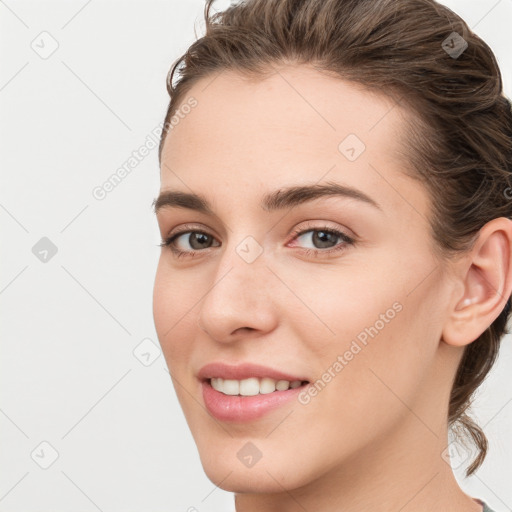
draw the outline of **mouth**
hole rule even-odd
[[[309,381],[292,381],[276,380],[269,378],[249,378],[241,380],[215,378],[204,379],[201,384],[203,400],[206,408],[213,417],[223,422],[246,423],[255,421],[277,410],[281,409],[287,405],[293,403],[310,383]]]
[[[248,422],[256,420],[292,402],[310,383],[304,375],[287,373],[279,369],[247,362],[236,365],[229,365],[222,361],[216,361],[203,366],[198,372],[197,377],[201,385],[204,404],[207,409],[217,420],[231,422]],[[286,363],[280,366],[285,367]]]

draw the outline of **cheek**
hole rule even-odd
[[[192,341],[190,335],[185,335],[193,328],[192,321],[192,314],[195,302],[187,291],[191,289],[183,281],[176,272],[166,266],[165,261],[161,258],[156,273],[153,291],[153,315],[155,327],[168,367],[171,368],[173,364],[187,357],[192,347]]]
[[[310,427],[310,437],[318,440],[311,448],[312,461],[319,459],[328,464],[335,464],[341,458],[349,457],[381,437],[390,434],[409,413],[408,407],[414,407],[415,399],[421,391],[421,375],[425,373],[428,365],[417,346],[412,346],[406,305],[383,327],[374,320],[382,310],[378,307],[370,309],[366,318],[362,316],[334,324],[337,334],[336,341],[317,346],[314,352],[310,352],[309,357],[316,360],[319,369],[314,386],[316,396],[306,396],[304,402],[299,405],[296,417],[315,418],[315,426]],[[332,449],[333,443],[337,446],[336,451]],[[369,329],[376,324],[377,330]],[[365,336],[356,337],[363,332]]]
[[[155,278],[153,290],[153,316],[156,330],[161,344],[164,340],[164,333],[172,326],[171,319],[168,317],[172,314],[174,302],[172,288],[168,283],[167,274],[164,269],[162,263],[162,259],[160,259]]]
[[[375,421],[381,421],[388,413],[400,411],[403,406],[400,401],[411,403],[419,391],[424,377],[433,363],[439,339],[439,328],[431,312],[435,304],[439,310],[439,295],[435,275],[418,286],[422,276],[427,275],[432,266],[429,261],[416,261],[417,268],[412,268],[395,255],[387,260],[383,255],[379,265],[361,266],[359,271],[345,272],[340,268],[330,276],[316,275],[315,292],[308,295],[310,306],[329,329],[317,322],[314,330],[311,314],[308,328],[301,325],[301,338],[307,341],[305,357],[315,363],[314,371],[318,380],[318,398],[310,398],[320,403],[330,402],[333,407],[319,407],[317,413],[331,418],[336,423],[341,417],[350,423],[359,424],[361,419],[373,414]]]

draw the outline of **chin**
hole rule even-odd
[[[210,481],[220,488],[226,491],[238,493],[251,493],[266,494],[279,493],[285,490],[289,491],[297,488],[306,483],[305,481],[301,481],[300,475],[291,474],[293,463],[285,470],[281,469],[269,461],[268,468],[263,464],[260,466],[261,460],[257,465],[251,468],[244,468],[224,463],[203,464],[203,469]]]
[[[251,441],[238,438],[229,438],[221,449],[219,444],[214,448],[198,445],[200,458],[204,472],[213,484],[226,491],[241,493],[279,493],[285,490],[290,491],[305,485],[319,476],[315,472],[314,467],[308,467],[305,460],[297,460],[297,452],[291,452],[271,446],[269,441],[254,439],[254,445],[258,445],[264,453],[256,462],[249,460],[244,463],[244,454],[251,453]]]

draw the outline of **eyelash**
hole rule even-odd
[[[341,239],[344,242],[328,249],[302,249],[302,252],[308,256],[321,257],[320,255],[332,254],[345,249],[347,245],[355,245],[355,240],[347,235],[343,232],[336,229],[325,226],[323,227],[309,227],[306,229],[298,229],[293,232],[293,240],[306,233],[311,232],[322,232],[332,234]],[[214,237],[207,232],[199,230],[185,229],[162,240],[158,247],[169,247],[173,253],[177,258],[186,257],[193,257],[199,252],[203,250],[183,251],[177,249],[173,244],[174,240],[180,236],[189,233],[189,234],[196,233],[203,234]]]

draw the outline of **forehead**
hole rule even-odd
[[[255,153],[259,148],[249,142],[265,143],[267,149],[279,149],[283,141],[291,144],[287,149],[301,150],[303,140],[313,149],[323,149],[333,141],[342,140],[348,133],[354,133],[368,145],[389,145],[380,136],[391,129],[398,135],[401,127],[400,110],[390,98],[365,89],[360,85],[322,74],[313,68],[305,66],[289,66],[278,69],[266,79],[248,79],[233,71],[223,71],[218,74],[204,78],[194,85],[180,104],[185,104],[190,97],[194,97],[198,104],[187,114],[181,115],[179,123],[170,130],[167,150],[171,150],[174,158],[181,156],[182,142],[186,141],[192,150],[197,144],[224,147],[234,141],[226,139],[226,130],[233,136],[236,131],[236,141],[248,143],[245,152],[252,146]]]
[[[387,195],[392,204],[404,200],[383,183],[386,178],[402,181],[406,178],[400,171],[402,160],[398,153],[400,139],[404,136],[404,110],[390,98],[364,88],[360,85],[327,75],[307,66],[289,66],[278,69],[264,80],[248,79],[233,71],[226,71],[206,77],[197,82],[183,99],[181,105],[194,98],[196,105],[183,111],[178,123],[169,131],[162,153],[162,189],[186,185],[196,189],[201,187],[206,194],[214,192],[208,189],[214,179],[218,185],[244,185],[248,190],[264,183],[271,189],[287,183],[318,182],[323,178],[359,186],[375,193]],[[422,189],[414,191],[419,202],[426,202]],[[404,186],[415,186],[412,182]]]

